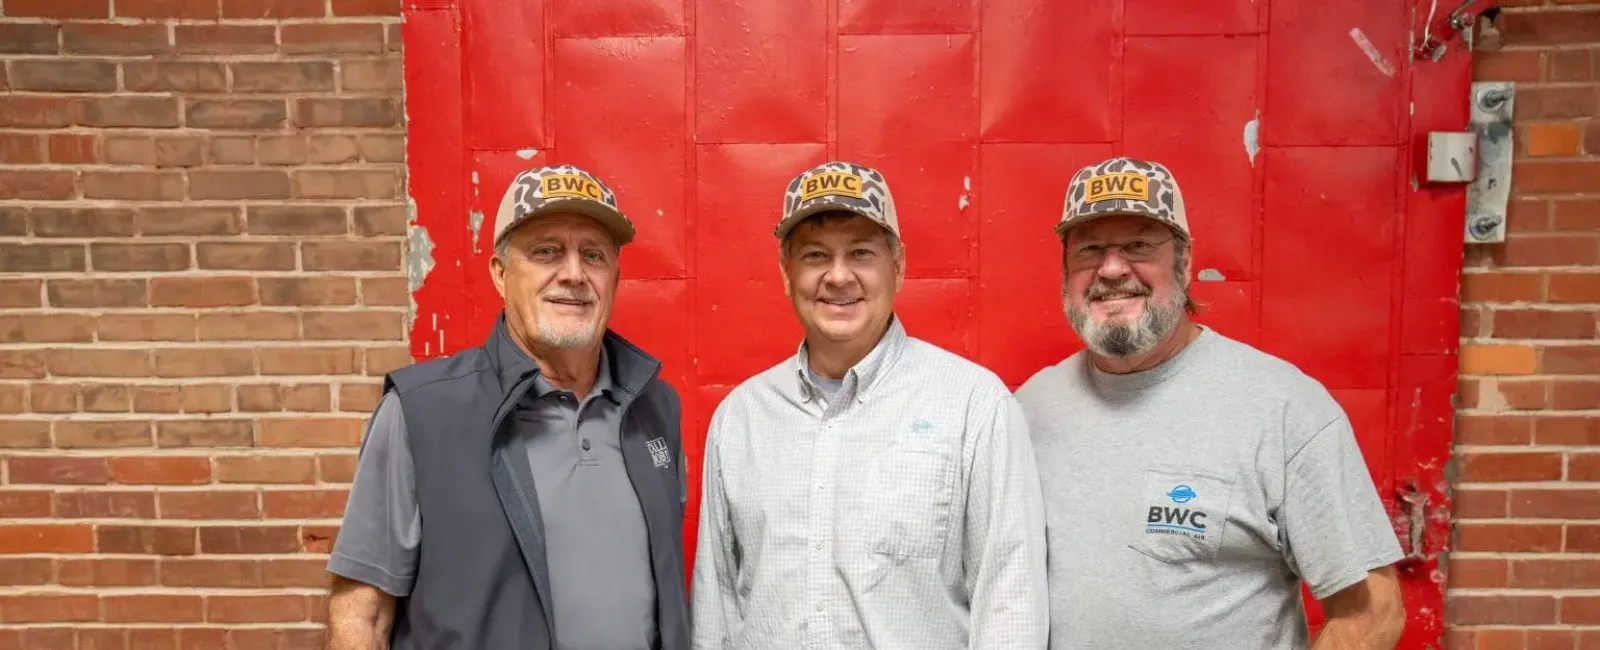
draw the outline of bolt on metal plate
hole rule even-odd
[[[1496,243],[1504,241],[1515,144],[1512,123],[1514,104],[1514,82],[1474,82],[1472,88],[1469,127],[1476,137],[1476,172],[1467,189],[1465,239],[1467,243]]]

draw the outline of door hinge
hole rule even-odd
[[[1515,142],[1512,124],[1515,88],[1513,82],[1473,82],[1468,132],[1429,131],[1426,180],[1431,183],[1465,183],[1467,191],[1464,238],[1467,243],[1495,243],[1504,241],[1510,194]]]

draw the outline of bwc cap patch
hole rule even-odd
[[[1167,167],[1156,162],[1124,157],[1117,157],[1082,168],[1073,177],[1069,185],[1061,220],[1053,230],[1059,238],[1070,228],[1099,218],[1122,214],[1143,216],[1165,223],[1186,240],[1190,238],[1184,202],[1175,178]]]
[[[781,241],[794,226],[809,216],[828,211],[842,211],[851,212],[872,220],[895,235],[900,236],[895,205],[886,180],[880,171],[850,162],[832,161],[807,170],[793,178],[785,191],[783,216],[773,232]]]
[[[517,175],[511,182],[503,196],[496,214],[492,242],[497,245],[506,232],[530,218],[542,214],[565,212],[579,214],[596,219],[612,233],[619,246],[628,243],[634,238],[635,230],[631,221],[620,211],[614,193],[595,176],[573,165],[560,165],[525,170]]]

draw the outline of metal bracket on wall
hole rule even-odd
[[[1514,110],[1514,82],[1473,82],[1469,126],[1476,139],[1476,171],[1467,190],[1465,236],[1466,243],[1496,243],[1504,241],[1511,186],[1515,142],[1512,121]]]

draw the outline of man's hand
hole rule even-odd
[[[1327,620],[1312,650],[1394,650],[1404,628],[1405,614],[1398,582],[1393,567],[1385,567],[1369,573],[1366,579],[1329,596],[1320,602]]]
[[[375,587],[334,575],[329,604],[326,650],[388,650],[395,605],[395,598]]]

